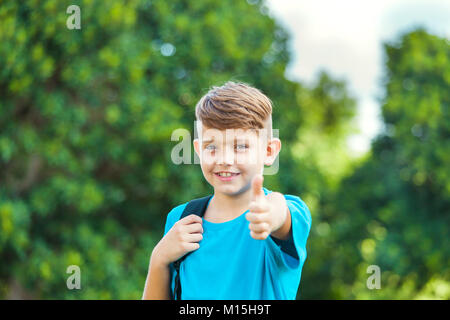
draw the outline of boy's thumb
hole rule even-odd
[[[255,201],[259,198],[264,196],[263,187],[263,176],[260,174],[256,174],[252,181],[252,200]]]

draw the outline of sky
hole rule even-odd
[[[362,154],[370,149],[371,139],[383,130],[379,99],[383,93],[382,81],[384,70],[384,60],[383,43],[395,41],[402,34],[419,26],[425,27],[428,32],[450,39],[450,0],[379,0],[375,1],[339,0],[266,0],[270,15],[291,34],[290,48],[292,55],[292,60],[286,71],[287,78],[305,83],[313,83],[320,70],[324,70],[337,78],[346,80],[349,90],[358,102],[358,113],[355,119],[359,133],[351,136],[348,140],[349,149],[356,155]]]

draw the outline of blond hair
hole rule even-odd
[[[260,129],[267,128],[271,134],[272,129],[271,121],[272,105],[271,100],[259,90],[245,83],[230,81],[219,87],[212,87],[199,101],[196,106],[196,119],[208,127],[221,130],[230,129]]]

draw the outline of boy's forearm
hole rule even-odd
[[[170,300],[170,294],[169,290],[170,286],[170,274],[169,265],[162,263],[158,258],[157,253],[154,249],[150,261],[149,268],[144,290],[142,300]]]
[[[268,195],[268,197],[275,214],[282,218],[282,221],[280,227],[273,231],[272,231],[271,235],[276,238],[281,240],[285,240],[289,238],[291,230],[291,216],[286,201],[284,197],[281,193],[273,192]]]

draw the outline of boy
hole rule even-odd
[[[180,219],[187,203],[177,206],[168,214],[164,236],[154,249],[151,256],[143,299],[173,299],[175,274],[173,262],[190,252],[180,266],[181,299],[259,300],[274,299],[295,299],[300,280],[302,267],[306,257],[306,242],[311,224],[311,217],[307,207],[299,197],[269,191],[262,186],[264,165],[272,165],[281,148],[281,141],[272,136],[271,101],[257,89],[243,83],[229,82],[220,87],[214,87],[197,103],[196,112],[199,137],[194,140],[194,148],[200,159],[201,168],[205,178],[214,189],[214,194],[208,203],[203,217],[192,214]]]

